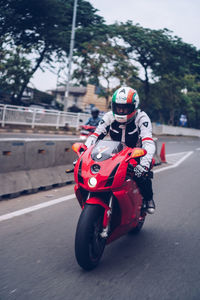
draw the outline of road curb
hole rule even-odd
[[[76,133],[72,131],[65,131],[57,130],[59,131],[47,130],[36,130],[26,129],[28,130],[24,129],[25,130],[19,129],[0,129],[0,133],[20,133],[37,134],[50,134],[54,135],[53,134],[57,135],[61,134],[59,135],[74,135],[79,136],[79,133]]]

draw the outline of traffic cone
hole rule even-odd
[[[160,158],[162,163],[166,163],[167,161],[166,162],[165,151],[165,143],[163,143],[161,149],[160,154]]]

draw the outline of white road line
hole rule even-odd
[[[188,151],[186,152],[181,152],[168,154],[167,153],[166,157],[176,156],[179,155],[183,155],[188,153]]]
[[[162,168],[163,169],[158,169],[153,172],[156,173],[157,173],[167,170],[178,167],[183,161],[187,159],[190,155],[194,153],[195,152],[192,151],[188,152],[180,159],[174,164],[170,166]]]
[[[46,202],[33,206],[23,209],[15,211],[11,213],[10,213],[0,216],[0,222],[3,221],[14,218],[15,217],[23,215],[27,213],[33,212],[34,211],[39,210],[43,208],[51,206],[65,201],[68,201],[75,198],[75,194],[72,194],[70,195],[56,199]]]
[[[200,151],[200,148],[196,148],[195,150]]]
[[[72,200],[70,199],[75,199],[75,194],[72,194],[67,196],[59,198],[46,202],[33,206],[23,209],[19,210],[0,216],[0,222],[3,221],[11,219],[15,217],[23,215],[27,213],[28,213],[45,208],[50,206],[55,205],[62,202]],[[185,152],[185,155],[173,165],[171,166],[165,167],[161,169],[155,170],[154,173],[158,173],[163,171],[178,167],[178,166],[192,154],[195,152],[191,151],[189,152]],[[176,154],[171,154],[171,155],[175,155]],[[179,153],[178,153],[177,154],[181,154]]]

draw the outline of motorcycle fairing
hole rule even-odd
[[[138,220],[140,216],[140,210],[142,206],[142,197],[140,193],[136,183],[132,180],[128,179],[121,188],[115,191],[113,191],[113,195],[116,197],[120,207],[120,209],[122,213],[121,224],[122,226],[130,223],[134,219]],[[139,207],[139,210],[135,208],[137,207],[135,206]],[[124,202],[126,202],[126,206],[125,207]]]
[[[108,159],[109,153],[102,153],[103,149],[107,149],[100,144],[100,153],[104,156],[97,161],[92,159],[91,152],[94,150],[93,146],[89,148],[82,154],[77,163],[74,171],[75,177],[75,181],[78,182],[80,186],[91,192],[95,189],[89,186],[88,182],[91,177],[95,177],[97,181],[97,185],[95,187],[96,191],[108,190],[112,188],[116,188],[120,187],[123,183],[126,177],[127,163],[123,160],[131,152],[130,148],[123,148],[123,146],[117,148],[122,150],[118,153],[115,146],[112,154]],[[100,170],[95,175],[92,171],[92,165],[100,163]],[[115,141],[118,145],[122,145],[121,143]],[[105,156],[105,160],[101,159]]]

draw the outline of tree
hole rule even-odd
[[[30,79],[42,63],[47,63],[49,68],[54,60],[61,60],[64,55],[68,55],[70,39],[73,10],[73,0],[43,0],[39,1],[31,0],[0,0],[0,33],[2,37],[10,37],[17,48],[18,46],[31,56],[31,65],[32,67],[28,75],[21,85],[21,88],[17,95],[17,99],[20,100],[24,90],[26,87]],[[95,27],[99,28],[104,22],[102,18],[96,14],[96,11],[88,1],[83,0],[79,0],[79,3],[77,15],[77,27],[78,27],[76,48],[77,46],[78,49],[85,40],[92,39],[95,33]]]
[[[195,75],[186,75],[184,79],[185,79],[185,88],[182,94],[182,100],[181,107],[182,111],[180,111],[186,115],[187,115],[188,123],[189,127],[193,127],[198,128],[200,129],[200,82],[198,78],[198,75],[194,76]]]
[[[186,99],[182,91],[185,89],[188,89],[188,84],[194,86],[194,82],[189,84],[188,79],[186,79],[194,76],[197,81],[199,70],[199,55],[197,49],[193,46],[189,44],[184,43],[181,39],[175,36],[168,35],[168,39],[163,43],[161,52],[157,59],[157,63],[153,67],[153,73],[158,80],[157,88],[158,88],[162,110],[162,114],[166,122],[170,124],[178,124],[180,115],[184,113],[185,115],[188,109],[188,105],[191,101],[185,101]]]
[[[158,118],[170,124],[174,124],[176,122],[177,116],[180,113],[183,102],[183,95],[181,91],[185,86],[185,75],[193,74],[199,81],[200,75],[200,54],[195,47],[182,41],[179,37],[173,35],[173,33],[167,29],[157,30],[153,30],[141,27],[139,24],[133,25],[133,23],[129,21],[125,23],[115,24],[115,34],[123,40],[126,45],[126,50],[129,57],[131,59],[142,67],[145,79],[144,80],[140,74],[140,80],[141,84],[140,95],[142,95],[142,108],[145,107],[145,109],[150,115]]]
[[[162,45],[167,38],[166,32],[168,33],[167,29],[161,30],[153,30],[146,28],[144,28],[138,24],[134,25],[130,20],[125,23],[115,24],[115,29],[116,35],[122,39],[126,45],[126,50],[129,58],[139,65],[143,70],[145,80],[141,76],[138,78],[144,86],[144,105],[148,104],[150,93],[150,82],[153,78],[152,73],[154,67],[158,62],[158,57],[162,49]]]
[[[27,60],[26,55],[27,53],[19,46],[14,46],[10,40],[9,44],[9,48],[0,51],[0,56],[1,60],[0,67],[0,86],[2,93],[10,94],[10,97],[14,105],[15,104],[19,104],[17,100],[17,95],[19,94],[21,87],[27,80],[28,77],[29,79],[29,75],[31,68],[31,64],[29,60]],[[0,48],[3,49],[3,47]],[[8,46],[8,41],[7,44]]]
[[[175,118],[180,115],[180,110],[181,100],[182,96],[181,91],[184,87],[184,83],[183,80],[175,76],[171,73],[172,74],[166,74],[157,84],[157,90],[159,93],[160,102],[161,106],[160,110],[161,110],[162,117],[167,124],[171,125],[175,125]]]
[[[108,108],[109,104],[109,98],[113,93],[113,89],[115,89],[120,85],[130,82],[136,81],[137,75],[137,68],[132,65],[127,56],[124,50],[124,47],[119,45],[118,44],[115,39],[110,39],[108,34],[103,41],[101,39],[90,42],[85,43],[82,52],[81,58],[77,56],[76,63],[76,68],[73,75],[73,79],[75,77],[80,84],[85,85],[88,83],[93,84],[97,86],[102,86],[99,96],[106,98],[107,106]]]

